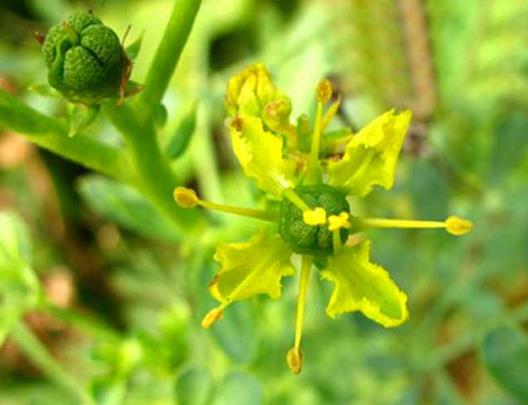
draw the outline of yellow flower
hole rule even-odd
[[[397,160],[411,119],[411,112],[407,110],[398,114],[390,110],[375,119],[356,134],[345,131],[342,139],[327,139],[325,130],[339,107],[340,99],[326,107],[333,93],[331,82],[324,80],[316,87],[316,118],[309,138],[303,143],[310,146],[308,153],[296,148],[297,140],[307,134],[305,121],[295,127],[287,122],[291,108],[280,103],[288,98],[275,87],[265,67],[259,64],[249,67],[229,81],[225,103],[231,117],[228,123],[233,148],[245,175],[255,180],[258,186],[268,194],[275,207],[265,210],[237,207],[201,200],[192,189],[176,188],[174,195],[177,203],[188,208],[199,206],[228,213],[252,217],[268,223],[246,243],[224,243],[217,248],[215,258],[222,267],[210,286],[210,293],[220,303],[204,317],[202,325],[208,327],[221,318],[224,311],[234,302],[265,293],[274,300],[281,296],[281,278],[295,274],[291,259],[293,254],[301,255],[300,281],[293,347],[287,352],[287,363],[294,374],[301,372],[303,357],[301,345],[306,293],[311,272],[314,267],[320,269],[322,278],[335,285],[325,312],[332,318],[341,313],[359,311],[372,320],[386,327],[396,327],[408,319],[407,298],[382,267],[370,261],[370,242],[354,236],[372,227],[391,228],[442,228],[455,236],[470,232],[472,225],[470,221],[453,216],[444,221],[425,221],[359,217],[350,212],[348,198],[366,196],[376,185],[389,189],[393,186]],[[342,157],[336,161],[334,150],[344,151]]]

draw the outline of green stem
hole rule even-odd
[[[176,227],[187,234],[191,224],[195,226],[199,217],[197,211],[190,211],[180,207],[175,203],[172,196],[174,188],[178,185],[178,181],[160,150],[154,128],[150,122],[139,120],[134,111],[126,104],[117,108],[114,102],[110,101],[103,104],[103,108],[109,118],[114,125],[122,134],[127,144],[134,167],[134,176],[136,180],[136,185],[165,216],[173,222]]]
[[[58,120],[45,115],[27,106],[5,91],[0,90],[0,124],[4,125],[12,130],[21,134],[31,142],[60,156],[78,163],[88,168],[122,181],[129,181],[129,163],[123,151],[103,143],[85,135],[79,134],[73,138],[68,137],[68,126]]]
[[[52,380],[59,385],[61,385],[76,395],[79,399],[81,404],[86,405],[95,405],[95,403],[87,392],[63,368],[49,353],[45,346],[38,340],[21,320],[11,331],[10,336],[34,364]]]
[[[175,0],[173,10],[163,37],[160,43],[153,61],[149,69],[145,83],[145,88],[140,97],[140,101],[145,108],[149,112],[160,103],[174,71],[191,30],[197,13],[202,0]]]

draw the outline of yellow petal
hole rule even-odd
[[[363,196],[369,193],[375,184],[389,189],[393,186],[397,161],[412,115],[409,109],[397,115],[391,110],[379,116],[358,132],[347,144],[343,158],[338,161],[330,161],[328,166],[329,184],[335,187],[343,189],[349,194]]]
[[[283,139],[263,129],[262,119],[255,117],[246,116],[234,118],[230,123],[230,130],[232,143],[234,152],[240,163],[246,176],[254,178],[261,189],[270,193],[278,197],[282,195],[283,190],[295,186],[294,175],[296,165],[294,161],[283,158]]]
[[[328,315],[333,318],[338,314],[346,312],[361,311],[365,316],[386,327],[398,326],[408,318],[407,297],[397,286],[386,271],[380,266],[369,262],[370,241],[365,241],[353,247],[347,247],[329,258],[327,266],[322,273],[322,278],[333,282],[335,286],[326,310]]]
[[[241,243],[232,243],[220,245],[216,251],[215,258],[222,265],[221,269],[210,286],[210,292],[221,304],[227,304],[234,301],[246,299],[258,294],[266,294],[273,299],[279,298],[281,294],[281,280],[283,276],[288,276],[294,274],[294,269],[290,262],[292,251],[279,236],[270,232],[263,230],[252,237],[249,242]]]

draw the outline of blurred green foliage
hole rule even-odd
[[[218,268],[211,257],[218,242],[245,241],[257,225],[216,214],[183,230],[173,228],[137,190],[33,149],[14,163],[4,163],[21,151],[8,148],[14,136],[4,127],[0,140],[0,340],[17,324],[35,330],[43,347],[23,339],[23,332],[12,337],[19,347],[47,348],[53,356],[30,366],[11,338],[0,349],[0,404],[78,404],[68,392],[69,378],[47,379],[46,364],[53,360],[100,405],[341,404],[387,405],[438,404],[520,405],[528,403],[528,91],[527,2],[478,0],[415,1],[317,0],[205,0],[164,102],[167,116],[159,135],[181,184],[193,184],[206,198],[246,206],[257,205],[262,195],[243,178],[231,152],[224,128],[223,96],[228,77],[255,60],[268,65],[279,85],[292,95],[294,118],[307,110],[313,120],[313,89],[320,77],[329,76],[338,84],[345,103],[340,115],[342,121],[357,128],[379,113],[394,106],[414,108],[415,117],[394,190],[373,192],[365,201],[351,201],[352,210],[378,216],[444,218],[449,212],[465,216],[477,224],[472,234],[456,240],[444,234],[415,231],[371,232],[374,259],[388,269],[409,297],[410,320],[398,329],[385,330],[357,315],[330,320],[323,313],[330,290],[316,280],[310,285],[305,332],[305,367],[300,377],[291,376],[283,357],[293,334],[295,280],[286,280],[280,303],[261,298],[235,305],[211,331],[202,330],[199,321],[212,302],[206,287]],[[144,35],[131,78],[141,83],[161,37],[173,2],[168,0],[1,1],[0,6],[0,83],[43,113],[66,118],[66,106],[60,99],[46,97],[27,89],[45,81],[44,61],[31,31],[44,31],[73,10],[93,8],[105,23],[122,35],[131,24],[130,43]],[[115,146],[122,141],[103,117],[88,128],[89,135]],[[61,271],[71,276],[72,299],[61,307],[54,299],[53,288]],[[412,21],[423,21],[423,32],[410,29]],[[36,323],[33,314],[45,316]]]

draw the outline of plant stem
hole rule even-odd
[[[174,71],[191,30],[197,13],[202,0],[175,0],[173,9],[166,29],[148,73],[145,82],[145,88],[140,97],[140,101],[148,113],[160,103]]]
[[[95,403],[89,395],[63,368],[49,353],[45,347],[33,334],[21,320],[11,331],[10,336],[34,364],[52,380],[56,383],[64,387],[76,395],[79,399],[81,404],[86,405],[95,405]]]
[[[68,137],[68,127],[58,120],[47,116],[27,106],[5,91],[0,90],[0,124],[4,125],[14,131],[18,132],[31,142],[58,155],[121,181],[129,181],[129,163],[124,153],[120,150],[82,134],[76,136],[72,138]]]
[[[171,219],[175,226],[183,232],[188,234],[191,224],[196,228],[199,212],[186,210],[178,206],[172,198],[173,191],[178,182],[168,163],[161,153],[154,128],[150,121],[140,121],[134,111],[126,104],[117,108],[114,102],[110,101],[103,104],[103,108],[109,118],[115,126],[122,134],[127,144],[133,164],[135,184],[159,209],[167,218]]]

